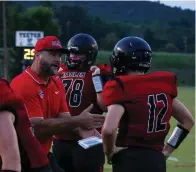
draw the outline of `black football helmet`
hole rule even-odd
[[[69,41],[67,45],[67,48],[69,52],[66,59],[66,64],[69,68],[73,69],[78,68],[88,68],[95,63],[98,52],[98,46],[96,40],[91,36],[87,34],[81,33],[72,37]],[[70,56],[70,54],[75,54],[74,58]],[[85,56],[80,56],[81,54]]]
[[[144,40],[141,38],[132,36],[130,37],[126,37],[122,39],[118,42],[116,44],[113,51],[113,55],[110,58],[110,62],[113,69],[113,73],[116,74],[122,74],[127,72],[127,70],[137,70],[147,72],[151,66],[152,53],[150,45]]]

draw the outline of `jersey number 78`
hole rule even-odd
[[[80,79],[77,79],[73,81],[73,79],[65,79],[62,81],[65,88],[66,93],[68,94],[68,92],[70,92],[69,101],[69,106],[72,107],[79,107],[81,103],[82,99],[82,93],[84,85],[84,80]]]

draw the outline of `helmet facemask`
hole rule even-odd
[[[91,65],[92,66],[95,62],[96,61],[92,61],[92,56],[93,56],[91,52],[90,52],[87,54],[84,53],[79,51],[73,51],[71,49],[69,54],[68,54],[66,58],[66,62],[67,66],[71,69],[89,69]]]

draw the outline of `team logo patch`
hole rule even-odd
[[[44,95],[42,90],[39,90],[38,93],[41,99],[42,97],[42,100]]]
[[[61,43],[58,41],[52,41],[52,46],[56,46],[61,47]]]

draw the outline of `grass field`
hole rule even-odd
[[[175,68],[179,69],[186,68],[195,68],[195,54],[188,54],[176,53],[158,52],[153,52],[152,59],[152,67],[161,68]],[[109,63],[109,56],[113,55],[112,54],[112,51],[99,51],[97,59],[97,63]]]
[[[177,75],[178,80],[178,84],[185,86],[188,85],[194,86],[195,84],[195,54],[187,54],[177,53],[157,52],[153,52],[152,57],[152,66],[149,72],[151,71],[160,70],[166,70],[172,72]],[[100,63],[109,63],[109,56],[113,55],[112,54],[112,51],[99,51],[97,61],[95,62]]]
[[[177,158],[178,160],[177,162],[169,160],[167,162],[167,172],[195,172],[195,127],[194,127],[191,132],[187,137],[187,138],[180,146],[171,156]],[[193,87],[179,87],[178,92],[178,98],[189,108],[193,115],[194,117],[195,115],[195,88]],[[104,172],[111,172],[111,166],[110,166],[106,164]],[[172,126],[170,132],[171,133],[176,124],[176,123],[173,119],[171,122]]]

